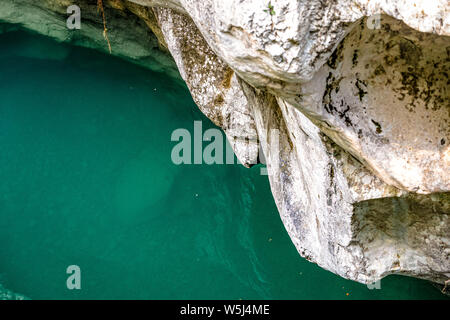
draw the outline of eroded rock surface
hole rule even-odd
[[[450,137],[450,94],[448,90],[448,82],[450,40],[446,37],[421,33],[408,27],[403,23],[387,16],[381,16],[380,30],[368,29],[366,19],[361,20],[340,44],[328,61],[316,74],[312,80],[302,86],[300,99],[292,103],[308,114],[329,137],[354,155],[384,181],[401,189],[421,193],[443,192],[450,189],[450,150],[448,142]]]
[[[108,18],[114,54],[139,60],[143,57],[151,57],[165,61],[152,50],[157,47],[163,52],[170,52],[197,105],[215,123],[224,129],[243,165],[250,166],[258,161],[257,150],[261,145],[266,159],[272,191],[283,222],[298,251],[302,256],[343,277],[365,283],[371,283],[389,274],[395,273],[427,279],[442,284],[450,278],[450,197],[450,99],[448,75],[450,71],[450,6],[447,0],[404,0],[396,1],[374,0],[275,0],[271,1],[209,0],[112,0],[103,2],[108,6]],[[86,40],[92,47],[105,48],[101,23],[94,21],[95,4],[79,1],[88,11],[88,27],[77,33],[65,31],[64,8],[69,1],[46,0],[35,6],[24,0],[3,0],[0,6],[0,21],[20,24],[63,41],[82,43]],[[49,20],[51,24],[33,23],[33,17]],[[153,33],[144,35],[142,25],[146,25]],[[170,65],[165,62],[163,71],[168,72]]]
[[[407,193],[386,184],[374,175],[352,156],[329,139],[301,112],[267,93],[257,93],[251,86],[242,83],[254,109],[256,123],[269,168],[271,186],[281,217],[290,236],[300,254],[309,260],[343,277],[365,283],[371,283],[391,273],[397,273],[425,278],[443,284],[448,278],[449,256],[448,235],[450,231],[448,217],[450,203],[448,194],[435,194],[431,197]]]
[[[182,77],[186,82],[196,103],[204,114],[224,130],[236,155],[242,164],[248,167],[258,163],[258,139],[252,113],[247,100],[241,89],[235,72],[218,57],[209,47],[190,18],[169,8],[156,8],[155,12],[162,32],[169,49],[177,64]]]

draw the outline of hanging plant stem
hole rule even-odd
[[[106,24],[106,20],[105,13],[103,5],[103,0],[97,0],[97,8],[98,12],[100,12],[102,16],[104,30],[103,31],[103,36],[107,42],[110,55],[112,52],[112,50],[110,42],[108,36],[108,30]]]

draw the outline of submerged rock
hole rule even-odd
[[[450,37],[449,6],[447,0],[409,2],[405,1],[332,0],[320,1],[279,0],[268,2],[259,1],[217,0],[114,0],[106,1],[108,26],[114,54],[136,60],[156,59],[162,65],[160,70],[174,74],[173,64],[166,57],[171,54],[197,105],[213,122],[223,128],[242,164],[249,166],[258,162],[257,150],[261,145],[266,159],[272,191],[284,224],[299,253],[307,259],[343,277],[364,283],[370,283],[392,273],[412,276],[443,284],[450,278],[450,198],[450,94],[448,90],[450,62]],[[78,2],[89,24],[78,31],[65,30],[65,8],[70,2],[61,0],[45,0],[34,6],[23,0],[4,0],[0,5],[0,21],[18,24],[60,40],[104,49],[103,26],[96,13],[96,7],[86,0]]]
[[[15,293],[5,288],[0,284],[0,300],[28,300],[28,298],[20,294]]]

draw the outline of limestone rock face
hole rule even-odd
[[[238,78],[233,70],[227,65],[212,51],[196,28],[194,23],[188,16],[179,13],[169,8],[156,8],[155,10],[159,25],[170,50],[177,64],[182,77],[186,82],[196,103],[204,114],[224,130],[231,145],[237,157],[243,165],[249,167],[258,163],[258,139],[252,113],[247,100],[240,87]]]
[[[254,109],[258,133],[268,162],[270,183],[281,217],[292,240],[300,254],[307,259],[343,277],[365,283],[372,283],[389,274],[396,273],[424,278],[443,284],[448,278],[450,249],[448,245],[450,200],[448,192],[429,196],[419,195],[405,192],[388,185],[375,176],[356,159],[325,136],[304,114],[268,93],[258,93],[249,85],[241,83]]]
[[[417,1],[414,8],[398,2],[388,4],[348,1],[272,1],[273,9],[259,1],[180,1],[185,13],[190,16],[213,51],[239,74],[244,92],[254,117],[259,139],[267,160],[272,190],[283,221],[293,241],[301,255],[344,277],[368,284],[392,273],[415,276],[442,283],[448,279],[450,267],[448,237],[450,229],[448,222],[450,177],[449,164],[449,116],[450,102],[448,90],[449,46],[448,4],[436,1],[432,6]]]
[[[450,70],[450,6],[447,0],[315,0],[309,1],[295,0],[249,1],[233,0],[105,0],[109,14],[109,30],[121,30],[111,38],[121,50],[112,53],[138,60],[142,57],[159,57],[148,44],[170,53],[199,108],[215,123],[223,128],[242,164],[249,166],[258,162],[257,150],[261,146],[266,159],[272,191],[283,222],[299,253],[307,259],[343,277],[364,283],[370,283],[394,273],[426,279],[442,284],[450,278],[450,146],[450,98],[448,77]],[[102,25],[94,22],[92,5],[84,4],[91,16],[89,28],[73,35],[63,28],[29,22],[34,16],[49,19],[59,27],[66,17],[62,14],[68,0],[46,0],[34,7],[24,0],[3,0],[0,4],[0,21],[15,23],[65,41],[89,42],[92,47],[105,48],[101,35]],[[132,25],[146,26],[153,31],[150,36],[137,32]],[[120,43],[131,43],[135,48],[131,50]],[[171,70],[166,63],[164,71]]]
[[[259,1],[179,0],[179,4],[188,12],[213,50],[246,81],[257,88],[266,88],[289,101],[291,105],[305,112],[332,137],[334,141],[353,154],[385,182],[405,190],[421,193],[444,192],[450,188],[450,174],[448,168],[450,164],[448,110],[450,103],[447,82],[450,65],[448,58],[449,37],[450,30],[448,2],[444,0],[432,2],[416,1],[412,7],[401,1],[304,1],[286,0],[272,1],[270,9],[267,3]],[[428,34],[412,29],[409,25],[434,34]],[[394,18],[389,17],[381,12],[391,13]],[[146,1],[150,6],[155,1]],[[369,14],[369,19],[360,19]],[[333,94],[332,90],[341,90]]]
[[[384,181],[403,190],[420,193],[444,192],[450,189],[450,151],[449,147],[450,129],[449,123],[450,97],[448,90],[448,72],[450,68],[449,52],[450,44],[449,38],[420,32],[409,28],[403,23],[387,16],[381,16],[380,30],[369,29],[366,18],[357,24],[340,44],[328,61],[315,75],[311,81],[303,85],[301,91],[301,98],[293,102],[295,106],[307,113],[328,136],[355,156]]]

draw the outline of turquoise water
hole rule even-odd
[[[21,32],[12,32],[0,36],[0,280],[4,287],[33,299],[375,299],[444,298],[430,283],[394,275],[381,281],[381,290],[369,290],[366,286],[345,280],[306,261],[298,255],[281,222],[266,177],[260,175],[260,168],[246,169],[239,165],[174,165],[171,161],[171,150],[176,143],[170,141],[171,132],[178,128],[186,128],[193,132],[194,120],[202,120],[204,130],[215,126],[198,111],[185,87],[162,74],[154,73],[118,59],[89,50],[54,43],[42,37]],[[68,290],[66,269],[70,264],[81,267],[81,290]]]

